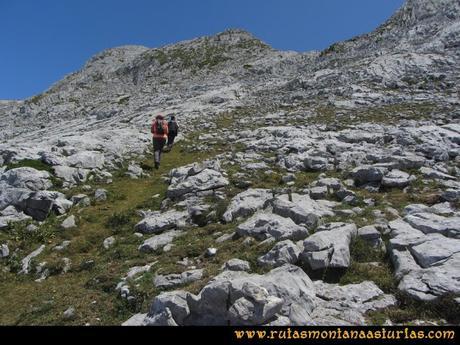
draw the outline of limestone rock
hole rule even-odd
[[[30,272],[30,266],[32,259],[33,259],[42,253],[45,248],[45,245],[42,245],[39,247],[34,251],[28,255],[21,261],[22,265],[22,269],[20,270],[19,274],[29,274]]]
[[[250,271],[250,266],[249,262],[243,260],[237,259],[232,259],[223,264],[222,268],[221,266],[221,270],[238,271]]]
[[[327,216],[333,216],[334,214],[332,208],[336,203],[325,201],[322,202],[313,200],[307,195],[302,195],[294,193],[291,196],[287,195],[282,195],[276,198],[273,202],[273,213],[283,217],[291,218],[296,224],[304,224],[309,229],[313,229],[317,225],[320,218]]]
[[[76,223],[76,219],[74,215],[68,217],[60,224],[61,228],[65,230],[74,228],[77,226]]]
[[[163,233],[159,235],[156,235],[144,241],[144,243],[138,248],[142,252],[146,252],[148,253],[153,252],[171,243],[174,239],[175,238],[183,234],[183,231],[172,230]]]
[[[258,263],[263,266],[268,266],[277,267],[281,266],[285,264],[296,264],[299,258],[301,251],[299,247],[296,244],[289,240],[284,240],[286,241],[279,242],[266,254],[258,258]]]
[[[282,217],[278,215],[266,212],[259,212],[238,226],[236,232],[241,236],[250,236],[260,240],[264,240],[270,237],[272,237],[278,240],[287,239],[291,239],[296,240],[303,239],[308,236],[309,232],[307,228],[296,224],[291,219]]]
[[[342,285],[330,284],[320,281],[314,281],[316,291],[317,301],[317,306],[313,311],[311,315],[312,321],[311,325],[331,326],[342,325],[364,325],[367,323],[366,318],[366,312],[384,309],[397,304],[397,300],[393,295],[385,294],[379,289],[375,283],[367,281],[357,284]]]
[[[231,202],[223,216],[223,218],[226,222],[230,222],[235,219],[239,217],[245,217],[250,216],[257,211],[263,208],[266,202],[272,198],[272,191],[265,189],[249,189],[233,197]]]
[[[202,279],[203,275],[203,269],[198,269],[194,270],[186,271],[180,274],[156,275],[154,279],[154,283],[155,287],[160,288],[170,288],[191,283],[196,281]]]
[[[12,187],[28,189],[34,191],[38,191],[47,189],[52,187],[52,184],[50,180],[50,174],[46,171],[42,171],[27,167],[22,167],[5,171],[0,177],[0,181],[3,181]]]
[[[357,228],[355,224],[339,223],[331,223],[323,226],[319,227],[315,233],[307,238],[303,243],[304,249],[300,256],[300,259],[314,270],[329,268],[347,268],[350,264],[350,250],[349,248],[352,238],[357,235]]]
[[[385,171],[385,169],[379,167],[373,166],[359,166],[354,169],[351,172],[352,177],[357,185],[361,185],[370,182],[378,182],[382,181]]]
[[[189,215],[187,211],[181,211],[171,210],[164,213],[156,212],[152,212],[148,214],[143,220],[136,224],[135,231],[146,234],[155,233],[159,233],[165,230],[169,230],[169,229],[185,227],[189,219]]]
[[[171,172],[171,182],[167,192],[167,196],[172,199],[178,198],[187,194],[219,189],[226,186],[229,184],[228,180],[224,177],[220,171],[220,166],[214,162],[206,162],[201,164],[196,164],[176,169]]]
[[[174,301],[173,306],[178,304],[182,307],[177,311],[170,310],[172,319],[180,325],[227,325],[230,320],[230,325],[262,325],[271,322],[279,317],[285,317],[289,319],[292,325],[305,325],[309,319],[309,315],[315,306],[314,286],[310,279],[300,268],[290,265],[285,265],[271,271],[265,275],[249,274],[245,272],[224,271],[208,283],[197,296],[182,292],[185,296],[188,311],[184,305],[182,296],[179,303]],[[163,308],[154,309],[152,305],[149,317],[154,319],[158,317],[164,312]]]
[[[115,246],[116,240],[114,236],[111,236],[107,238],[103,241],[103,247],[106,249],[110,249],[114,244]]]
[[[96,189],[95,194],[94,192],[94,197],[96,201],[103,201],[107,200],[107,190],[103,189]]]
[[[2,244],[0,247],[0,258],[4,258],[8,257],[10,253],[9,248],[7,244]]]
[[[409,185],[411,181],[412,181],[416,178],[404,172],[399,170],[394,169],[384,175],[381,182],[384,187],[395,188],[403,188]]]
[[[66,158],[66,160],[69,165],[73,167],[88,169],[99,168],[103,168],[105,161],[104,155],[99,152],[95,151],[80,151]]]

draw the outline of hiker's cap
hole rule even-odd
[[[160,114],[156,116],[156,119],[161,120],[162,120],[164,119],[163,115]]]

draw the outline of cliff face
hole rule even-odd
[[[0,112],[3,124],[3,136],[7,137],[19,132],[19,128],[8,126],[12,121],[19,127],[23,118],[29,127],[40,127],[50,120],[57,121],[90,117],[94,115],[103,118],[118,114],[123,118],[148,104],[165,104],[164,99],[192,98],[211,89],[215,90],[232,85],[239,89],[239,93],[249,95],[261,90],[258,102],[264,102],[260,95],[264,93],[279,93],[279,85],[283,83],[308,85],[312,92],[299,97],[310,98],[322,94],[350,94],[350,90],[330,90],[353,84],[385,90],[398,88],[416,90],[418,85],[426,83],[438,90],[440,85],[444,90],[451,88],[458,80],[458,48],[460,40],[459,5],[457,1],[413,0],[407,2],[388,21],[371,33],[357,37],[345,42],[338,42],[319,54],[314,52],[302,54],[276,51],[246,32],[239,30],[230,30],[217,35],[179,43],[156,49],[136,46],[129,46],[110,49],[95,56],[80,71],[68,76],[44,93],[26,100],[19,106],[15,104]],[[130,94],[130,104],[117,104],[118,98]],[[441,79],[439,83],[431,83],[432,78]]]

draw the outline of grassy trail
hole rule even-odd
[[[114,287],[129,267],[145,264],[154,260],[154,255],[140,254],[137,248],[142,241],[133,235],[133,225],[141,218],[134,212],[138,209],[158,209],[168,186],[161,177],[173,168],[204,159],[210,153],[184,153],[180,142],[171,152],[164,154],[162,164],[159,170],[152,170],[153,161],[150,156],[141,163],[145,169],[149,169],[152,176],[135,180],[118,173],[110,185],[92,185],[94,191],[97,187],[108,189],[108,201],[96,202],[86,208],[74,208],[69,214],[74,214],[77,218],[77,228],[63,231],[58,228],[60,221],[54,218],[48,220],[39,229],[40,234],[30,235],[16,226],[12,232],[0,233],[0,242],[9,244],[11,252],[18,251],[18,260],[37,248],[42,243],[46,244],[46,250],[37,258],[38,262],[45,261],[58,272],[64,256],[72,261],[72,270],[65,274],[55,274],[41,282],[35,282],[36,275],[18,275],[14,272],[7,272],[4,266],[0,268],[0,289],[2,296],[0,300],[0,324],[18,325],[23,324],[119,324],[129,316],[134,308],[139,310],[140,306],[127,306],[117,296]],[[62,320],[62,313],[70,306],[74,306],[77,311],[77,317],[72,321]],[[102,245],[103,240],[112,235],[116,236],[117,242],[113,248],[105,250]],[[53,248],[65,240],[71,240],[69,247],[62,252],[56,252]],[[82,190],[74,189],[68,194],[74,194]],[[91,267],[90,259],[94,261],[95,266]]]

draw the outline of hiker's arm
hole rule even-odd
[[[154,134],[154,123],[152,123],[151,128],[151,133]]]

